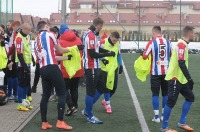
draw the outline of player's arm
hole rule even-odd
[[[152,50],[152,40],[148,42],[146,46],[146,48],[142,55],[143,59],[146,60],[151,52]]]
[[[186,47],[183,43],[179,43],[177,48],[178,58],[178,63],[181,70],[184,75],[188,81],[191,80],[191,77],[187,67],[185,63],[185,57]]]
[[[59,44],[57,39],[56,38],[56,37],[53,33],[49,32],[49,36],[51,40],[52,39],[54,43],[54,46],[57,52],[59,52],[61,54],[69,52],[69,49],[67,48],[62,48],[60,44]]]
[[[22,38],[18,37],[17,39],[16,37],[16,46],[17,56],[21,65],[24,67],[25,71],[30,72],[30,71],[26,63],[25,62],[23,55],[23,49]]]

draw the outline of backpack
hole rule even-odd
[[[6,94],[6,90],[7,91],[5,87],[6,86],[0,86],[0,106],[4,105],[8,102],[8,98]]]

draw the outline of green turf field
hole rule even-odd
[[[127,84],[124,74],[119,75],[118,89],[116,93],[113,97],[111,101],[112,108],[114,113],[110,115],[106,114],[101,104],[101,99],[95,104],[93,110],[95,115],[99,118],[105,122],[101,125],[91,124],[87,123],[86,117],[82,116],[80,112],[84,108],[85,88],[80,86],[79,91],[79,110],[76,116],[65,117],[65,119],[69,124],[73,126],[73,132],[93,132],[91,131],[99,132],[140,132],[142,131],[138,120],[130,93]],[[151,94],[149,80],[149,76],[144,84],[137,79],[133,70],[133,64],[135,60],[138,56],[138,54],[123,54],[123,59],[130,78],[138,99],[144,115],[146,121],[149,128],[150,132],[158,132],[162,124],[157,124],[152,122],[151,120],[153,117],[153,112],[151,102]],[[200,55],[191,55],[189,62],[189,68],[192,76],[195,83],[194,90],[196,97],[196,102],[192,106],[187,120],[190,125],[198,132],[200,131],[199,120],[200,122],[200,114],[199,116],[200,108],[200,81],[198,76],[200,73],[200,60],[199,62]],[[172,112],[169,122],[170,127],[175,128],[180,116],[182,104],[184,100],[181,95],[178,101]],[[40,112],[23,128],[22,132],[36,132],[40,131],[41,125]],[[57,112],[56,107],[56,102],[50,102],[49,105],[48,117],[48,121],[52,124],[54,128],[47,131],[54,131],[59,130],[55,128]],[[177,130],[181,132],[178,128]]]
[[[136,54],[124,54],[123,56],[123,60],[128,71],[129,76],[131,80],[140,104],[144,115],[148,126],[151,132],[158,132],[161,127],[161,124],[158,124],[151,121],[153,117],[153,112],[151,102],[151,93],[150,88],[149,75],[146,82],[144,83],[141,82],[136,78],[135,73],[133,70],[133,61],[140,55]],[[191,105],[191,110],[189,114],[188,113],[187,123],[192,127],[198,132],[200,132],[200,127],[199,123],[200,119],[200,113],[199,115],[200,109],[200,81],[199,77],[200,71],[200,55],[190,55],[189,60],[189,70],[192,77],[195,83],[194,87],[195,99],[196,99],[192,106]],[[180,95],[176,105],[172,111],[169,122],[169,127],[176,129],[181,132],[182,130],[176,128],[176,125],[179,120],[181,109],[184,99],[181,95]],[[161,106],[161,101],[160,104]]]

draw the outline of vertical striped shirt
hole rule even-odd
[[[39,63],[41,68],[42,67],[53,64],[57,64],[57,62],[55,56],[56,56],[55,54],[55,50],[54,46],[58,44],[56,37],[52,32],[43,31],[39,33],[36,39],[36,42],[34,47],[35,49],[36,54],[36,58],[39,58]]]
[[[165,75],[167,72],[168,67],[170,59],[171,53],[171,42],[168,40],[160,36],[148,42],[148,44],[146,46],[146,50],[144,54],[144,56],[148,56],[150,53],[152,57],[151,70],[151,72],[150,70],[151,75]]]
[[[87,50],[94,49],[95,51],[95,52],[99,53],[99,49],[100,45],[97,39],[97,36],[90,30],[89,30],[85,32],[83,38],[83,43],[85,47],[83,53],[83,65],[85,69],[98,68],[100,68],[99,58],[93,58],[89,55],[89,51]]]

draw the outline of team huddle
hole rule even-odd
[[[87,122],[95,124],[103,124],[103,121],[93,115],[93,106],[102,95],[104,95],[104,100],[102,100],[102,104],[108,114],[112,114],[111,99],[117,89],[118,75],[123,72],[122,57],[120,51],[120,36],[118,32],[114,31],[108,36],[103,37],[100,41],[98,39],[99,33],[103,26],[104,22],[99,16],[93,20],[93,24],[86,30],[81,38],[75,31],[69,29],[66,24],[62,24],[60,28],[56,27],[51,28],[47,22],[43,21],[38,22],[34,47],[34,53],[32,53],[30,41],[30,36],[31,26],[27,23],[21,24],[17,21],[8,21],[13,31],[6,34],[2,28],[0,28],[1,32],[0,39],[1,43],[0,50],[0,70],[4,70],[5,74],[4,85],[0,91],[0,95],[8,97],[11,100],[15,99],[17,103],[17,110],[22,111],[28,111],[33,109],[30,102],[32,101],[31,92],[35,93],[37,90],[37,84],[41,75],[42,89],[42,98],[40,104],[40,108],[42,124],[41,130],[51,129],[53,126],[48,123],[47,114],[48,102],[55,88],[58,103],[57,108],[58,113],[56,127],[60,129],[69,130],[74,129],[64,121],[65,106],[67,105],[66,115],[70,116],[78,111],[78,85],[81,77],[85,76],[86,80],[86,87],[85,108],[80,112],[87,117]],[[158,123],[162,122],[161,132],[177,132],[167,126],[170,115],[172,109],[176,103],[179,93],[181,93],[185,98],[178,127],[192,132],[193,128],[186,124],[186,117],[194,100],[193,87],[193,81],[188,70],[188,43],[193,40],[194,28],[189,26],[184,27],[181,39],[173,47],[170,41],[162,37],[161,26],[154,26],[152,29],[153,39],[147,43],[146,50],[141,54],[143,59],[145,60],[151,57],[151,62],[150,77],[152,96],[152,102],[154,113],[152,121]],[[32,89],[31,86],[30,72],[31,64],[36,65],[35,77]],[[162,91],[162,114],[159,113],[159,96],[160,88]],[[5,97],[0,99],[5,101]],[[37,57],[34,58],[32,54]]]
[[[103,122],[93,115],[92,106],[99,98],[103,93],[105,98],[102,102],[106,112],[110,114],[112,113],[112,108],[110,104],[110,99],[115,92],[117,87],[118,74],[123,73],[122,58],[120,52],[120,47],[119,42],[120,36],[118,32],[112,32],[109,36],[105,36],[99,43],[97,37],[103,26],[104,22],[100,17],[93,19],[93,24],[85,32],[81,40],[78,34],[74,31],[69,29],[69,27],[65,24],[61,24],[60,29],[57,27],[50,28],[50,25],[44,21],[38,22],[34,47],[35,60],[32,54],[30,42],[30,35],[31,28],[29,24],[25,23],[21,25],[18,21],[11,22],[13,31],[9,41],[5,41],[5,36],[2,35],[1,39],[2,43],[1,47],[4,51],[4,66],[0,69],[4,69],[6,75],[8,70],[9,72],[15,70],[17,76],[12,80],[16,79],[15,87],[12,86],[8,86],[9,95],[6,95],[10,100],[12,96],[18,103],[17,110],[22,111],[28,111],[33,108],[30,102],[32,101],[31,92],[35,93],[37,90],[38,79],[34,79],[34,83],[31,89],[30,80],[30,72],[31,62],[36,66],[35,77],[41,76],[42,88],[42,97],[40,105],[40,109],[42,122],[42,130],[51,129],[52,125],[48,123],[47,116],[47,105],[51,95],[52,95],[52,89],[55,89],[58,103],[57,106],[58,116],[56,126],[58,129],[71,130],[73,128],[64,121],[65,107],[67,103],[68,108],[65,114],[69,116],[77,112],[78,108],[78,86],[80,78],[85,74],[86,80],[86,94],[85,101],[86,107],[82,110],[82,114],[87,117],[87,121],[94,124],[102,124]],[[7,46],[9,51],[5,50]],[[9,85],[10,82],[6,83]]]

